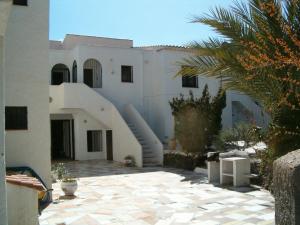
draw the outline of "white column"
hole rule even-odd
[[[4,67],[3,69],[4,61],[4,51],[3,36],[0,36],[0,225],[6,225],[7,223],[7,207],[6,194],[5,173],[6,168],[5,165],[5,146],[4,131],[5,133],[4,124],[5,107],[4,102],[4,81],[5,83],[4,76]]]

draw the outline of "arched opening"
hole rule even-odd
[[[101,65],[97,60],[93,59],[89,59],[85,61],[83,68],[83,80],[85,84],[92,88],[101,88],[102,86],[102,69]]]
[[[57,64],[52,68],[51,75],[51,85],[59,85],[65,82],[70,82],[70,72],[67,66],[63,64]]]
[[[77,62],[75,61],[73,62],[72,71],[72,79],[73,83],[77,83]]]

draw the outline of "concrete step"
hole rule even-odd
[[[143,152],[143,156],[146,157],[155,157],[155,155],[151,152]]]
[[[155,160],[155,156],[153,155],[143,155],[143,160]]]
[[[152,158],[147,158],[143,157],[143,163],[156,163],[157,161],[155,158],[151,157]]]
[[[143,163],[143,167],[160,167],[162,166],[157,163]]]

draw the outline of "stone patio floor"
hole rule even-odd
[[[65,199],[58,183],[53,184],[53,203],[45,209],[40,217],[40,225],[68,224],[73,225],[153,225],[178,225],[182,224],[201,225],[213,225],[224,224],[229,225],[274,224],[274,201],[272,197],[267,191],[248,188],[231,189],[208,184],[206,175],[177,169],[161,168],[125,168],[117,163],[93,160],[93,161],[70,162],[66,164],[72,174],[79,178],[79,187],[74,199]]]

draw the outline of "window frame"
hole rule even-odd
[[[5,129],[6,131],[23,130],[28,130],[28,110],[27,106],[6,106],[5,109]],[[12,109],[19,110],[23,110],[24,115],[21,116],[25,117],[20,120],[20,118],[17,119],[15,118],[19,116],[17,111],[12,112],[8,112],[8,110],[14,110]],[[13,120],[15,124],[10,124]],[[10,113],[15,113],[15,115],[11,115],[12,114]],[[11,114],[9,115],[7,114]]]
[[[13,5],[22,6],[28,6],[28,0],[13,0]]]
[[[103,142],[103,131],[101,130],[88,130],[86,131],[87,139],[87,152],[90,153],[100,153],[104,151]],[[95,143],[93,139],[90,143],[90,138],[93,138],[93,133],[95,133],[95,132],[99,133],[99,138],[100,136],[99,142],[100,140],[99,146],[99,150],[95,149],[94,143]]]
[[[121,65],[121,82],[124,83],[134,83],[133,76],[133,66],[131,65]],[[124,79],[123,78],[123,68],[126,67],[130,67],[130,81],[128,81]]]
[[[194,76],[186,74],[184,77],[183,75],[181,80],[182,84],[182,88],[199,88],[199,81],[198,76]],[[181,68],[182,70],[186,68],[188,68],[193,69],[194,67],[186,65],[185,65],[181,66]],[[194,79],[195,81],[195,83],[188,80]]]
[[[182,88],[199,88],[198,77],[196,76],[182,76]],[[195,83],[191,85],[190,83],[189,85],[189,81],[185,81],[185,79],[195,79]]]

